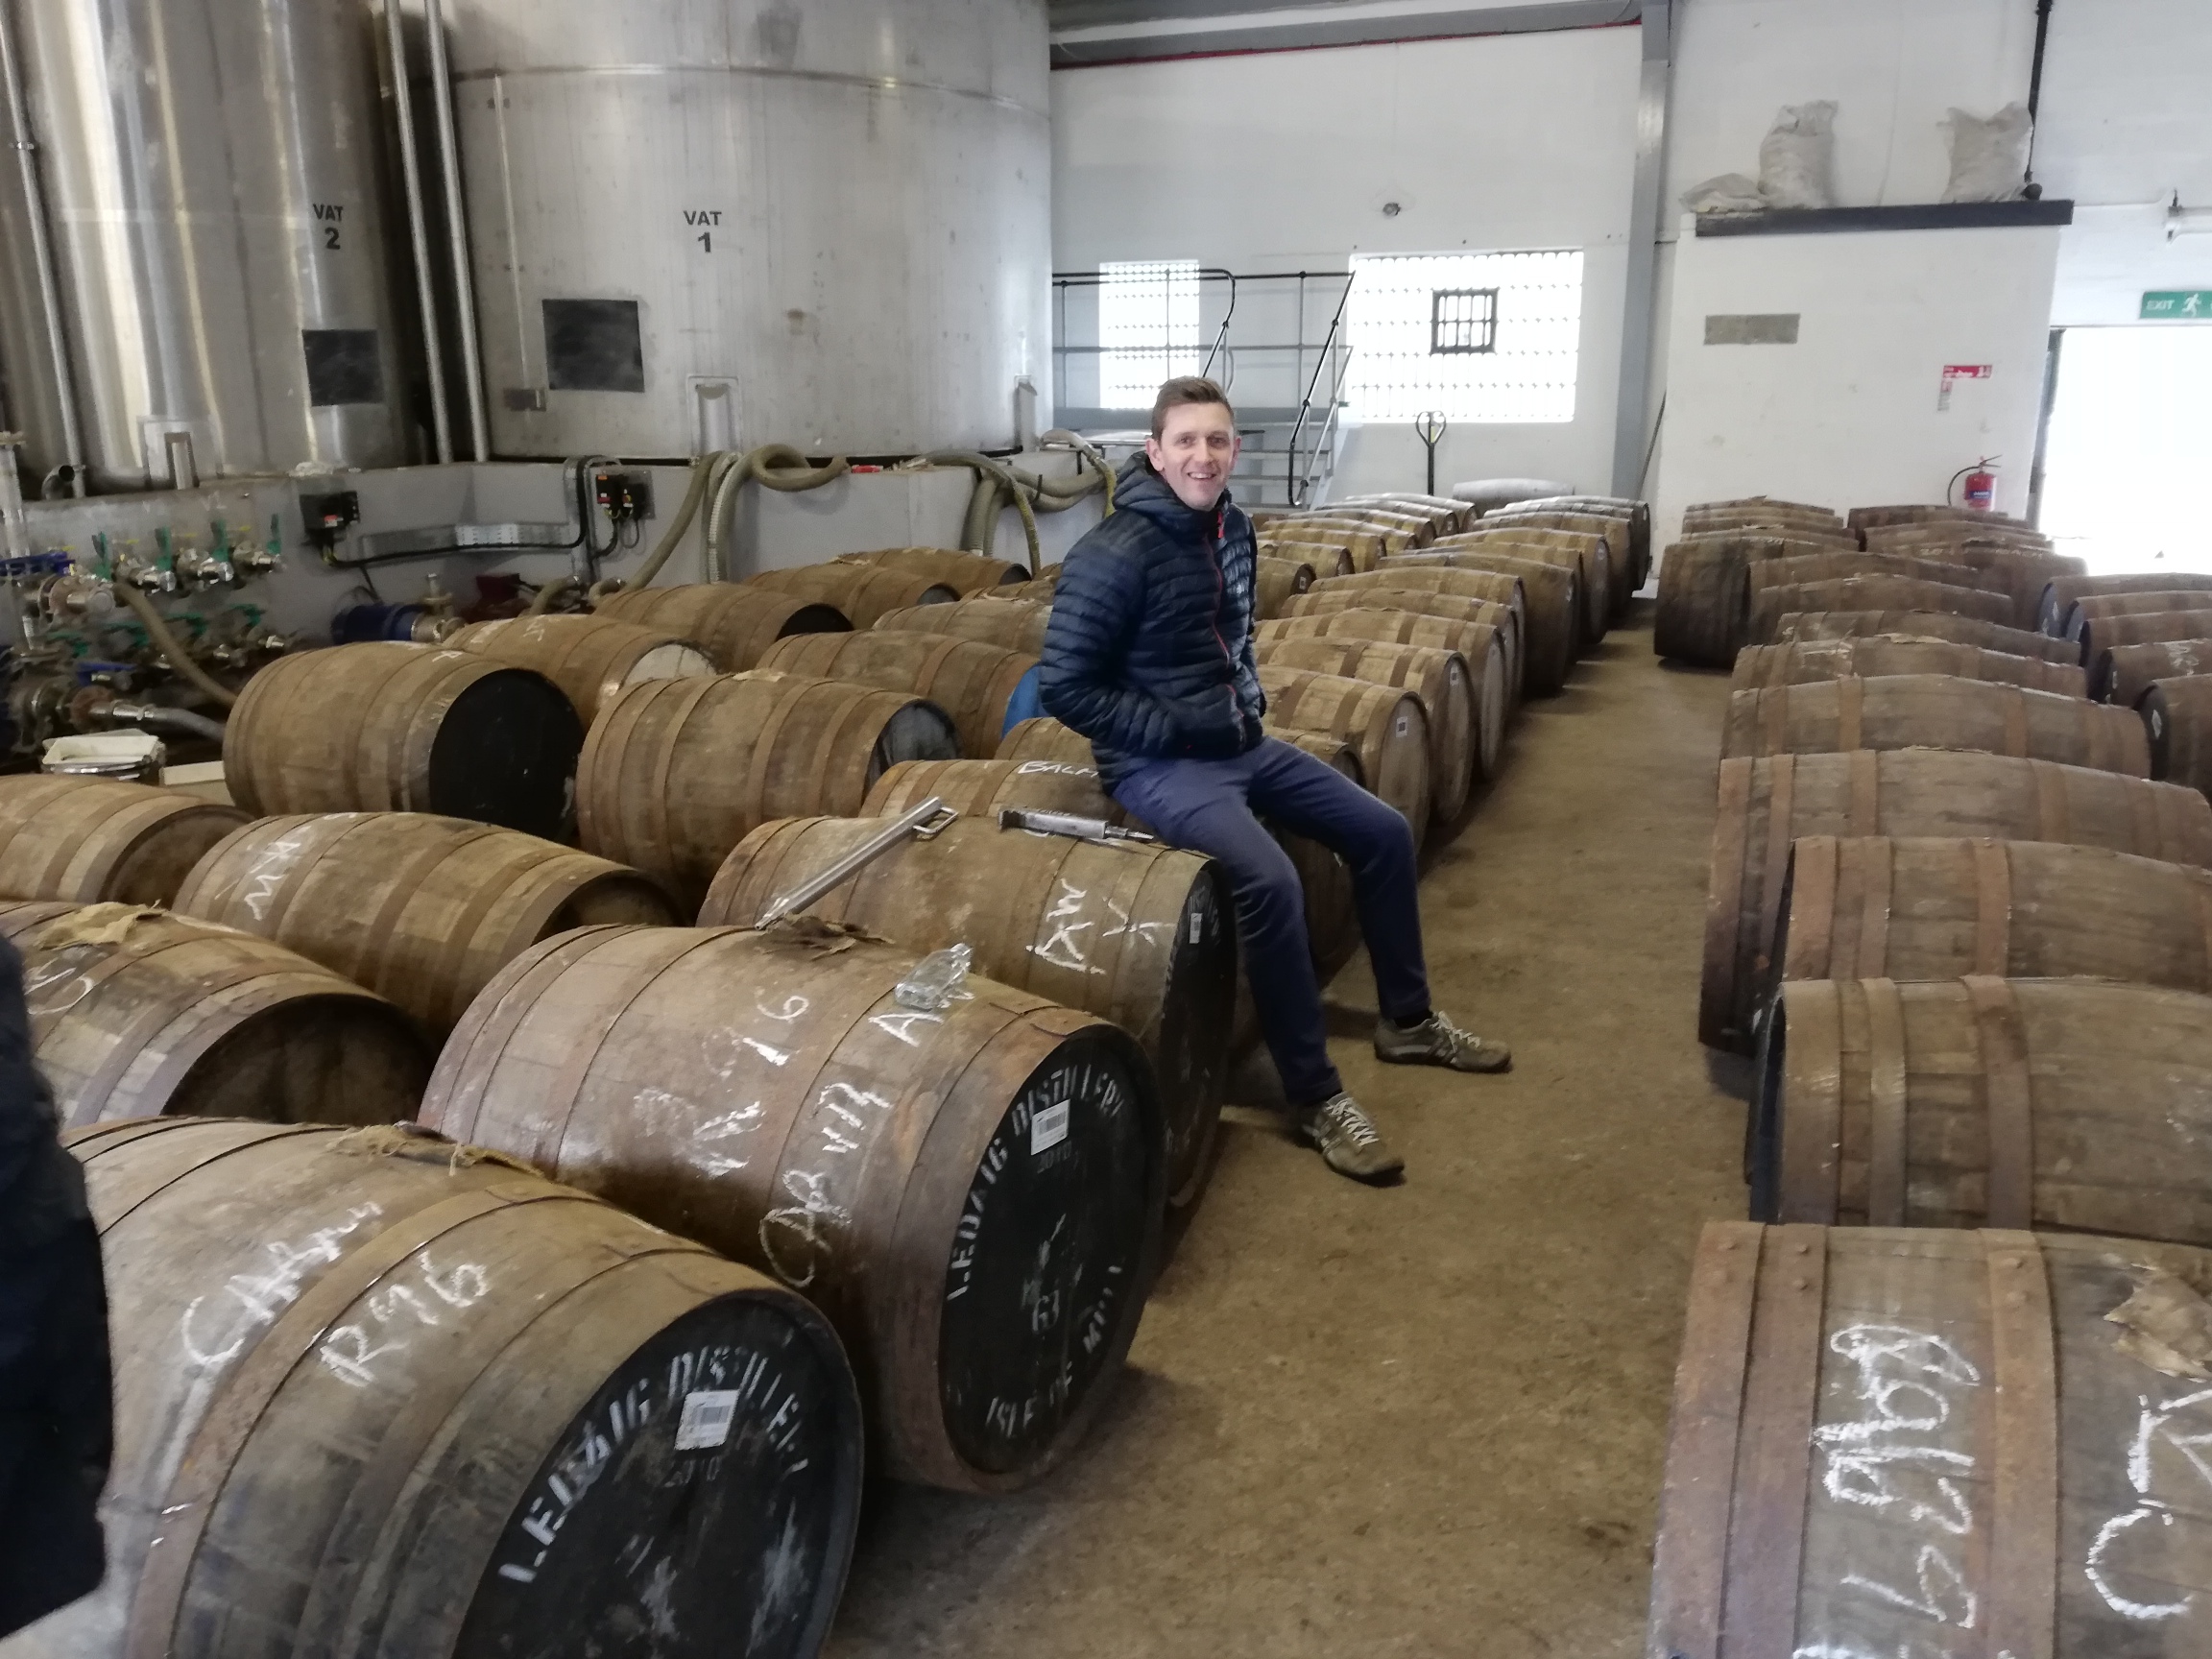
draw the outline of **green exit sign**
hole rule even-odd
[[[2212,288],[2177,291],[2149,291],[2142,294],[2140,316],[2142,320],[2212,320]]]

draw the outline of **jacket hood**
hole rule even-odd
[[[1214,516],[1235,506],[1231,493],[1225,489],[1213,513],[1200,513],[1185,505],[1141,450],[1126,463],[1117,476],[1115,510],[1138,512],[1178,541],[1197,542],[1211,535]]]

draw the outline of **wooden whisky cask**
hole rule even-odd
[[[22,774],[0,777],[0,897],[87,903],[112,902],[138,905],[170,904],[194,864],[213,845],[248,820],[247,812],[170,789],[96,778]]]
[[[706,654],[719,672],[733,673],[752,669],[774,641],[788,635],[846,631],[853,625],[836,607],[740,583],[718,582],[615,591],[595,602],[594,613],[656,630],[687,641]]]
[[[1879,636],[1939,639],[2054,663],[2077,665],[2078,654],[2069,643],[2043,634],[1939,612],[1905,610],[1901,611],[1809,612],[1785,614],[1776,622],[1774,643],[1820,641]]]
[[[445,1050],[424,1105],[425,1124],[521,1159],[651,1221],[770,1273],[805,1295],[835,1325],[861,1375],[877,1468],[896,1477],[971,1492],[1014,1490],[1065,1459],[1098,1408],[1130,1341],[1149,1283],[1163,1203],[1163,1138],[1158,1101],[1142,1051],[1116,1026],[971,974],[960,997],[932,1011],[899,999],[917,958],[891,946],[786,924],[763,933],[733,928],[590,928],[559,935],[517,959],[480,997]]]
[[[1834,680],[1735,692],[1731,697],[1722,744],[1722,757],[1909,748],[1970,750],[2148,777],[2152,769],[2142,723],[2131,712],[2072,696],[1937,674]]]
[[[1843,679],[1937,675],[2011,685],[2077,698],[2086,695],[2085,678],[2078,667],[1950,641],[1878,635],[1828,640],[1788,641],[1772,645],[1748,647],[1739,654],[1731,683],[1733,690],[1743,691]]]
[[[716,666],[705,652],[664,632],[605,615],[543,614],[468,624],[450,637],[448,647],[545,675],[570,699],[587,729],[603,707],[627,685],[644,682],[711,674]]]
[[[851,634],[795,637],[777,642],[760,661],[763,670],[821,679],[852,681],[928,700],[951,718],[964,755],[976,758],[994,754],[1006,727],[1008,707],[1027,684],[1033,687],[1039,658],[974,639],[901,630],[874,629]]]

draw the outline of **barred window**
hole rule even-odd
[[[1197,373],[1205,357],[1200,342],[1200,279],[1197,260],[1101,262],[1098,305],[1098,336],[1100,347],[1100,403],[1109,408],[1150,407],[1163,381],[1177,375]]]
[[[1425,255],[1362,255],[1352,258],[1354,277],[1347,317],[1352,351],[1346,389],[1349,415],[1369,421],[1408,421],[1424,411],[1440,410],[1451,421],[1473,423],[1564,422],[1575,417],[1583,272],[1581,250]]]
[[[1459,288],[1433,290],[1431,303],[1431,354],[1472,354],[1492,352],[1496,349],[1498,288]]]

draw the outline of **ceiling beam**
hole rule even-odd
[[[1582,28],[1634,22],[1644,10],[1642,0],[1054,0],[1051,10],[1051,54],[1057,68],[1142,60]]]

